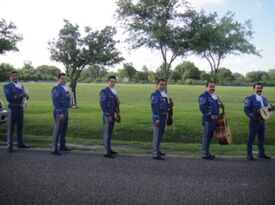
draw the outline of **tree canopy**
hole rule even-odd
[[[116,45],[119,41],[114,40],[114,36],[116,33],[116,29],[112,27],[107,26],[103,29],[99,31],[94,31],[89,27],[85,27],[85,34],[86,35],[82,36],[79,30],[79,26],[73,24],[67,20],[64,20],[64,27],[60,30],[58,39],[56,41],[55,39],[49,42],[49,48],[51,55],[51,59],[55,61],[63,63],[66,69],[66,73],[70,80],[70,87],[71,87],[76,99],[76,86],[81,73],[86,66],[97,65],[111,66],[122,61],[123,59],[119,51],[117,50]]]
[[[17,28],[16,25],[12,22],[8,22],[4,19],[0,19],[0,55],[6,53],[4,52],[13,51],[18,51],[17,44],[19,41],[23,40],[23,39],[22,35],[14,33]]]

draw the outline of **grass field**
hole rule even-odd
[[[149,100],[150,93],[155,89],[154,85],[139,85],[118,84],[117,88],[121,103],[122,122],[121,125],[116,125],[116,129],[114,137],[114,140],[150,142],[152,134],[151,115]],[[197,99],[199,94],[204,90],[204,86],[173,85],[169,85],[169,96],[173,98],[175,106],[174,113],[176,133],[174,135],[172,127],[167,127],[163,141],[170,142],[199,143],[201,134],[201,115],[198,109]],[[70,118],[68,136],[70,139],[81,140],[89,139],[100,140],[102,135],[102,118],[98,100],[98,94],[101,88],[105,86],[104,84],[79,84],[77,94],[79,108],[70,110]],[[25,83],[25,85],[30,91],[30,98],[27,109],[25,109],[24,134],[33,138],[44,139],[50,143],[53,126],[52,108],[50,91],[54,84],[52,83]],[[216,91],[224,102],[228,118],[232,131],[234,144],[245,144],[248,128],[248,120],[244,114],[243,109],[243,102],[245,97],[251,93],[252,89],[249,87],[223,87],[217,86]],[[266,132],[266,144],[275,144],[275,115],[267,121]],[[264,95],[268,98],[270,102],[275,102],[275,89],[268,87],[264,89]],[[0,140],[6,139],[6,125],[0,125]],[[4,99],[2,88],[0,94],[0,99],[4,100],[6,106],[7,105]],[[1,88],[4,83],[0,83]]]

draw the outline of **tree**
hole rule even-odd
[[[181,75],[181,79],[183,80],[190,79],[199,80],[200,78],[200,72],[198,68],[194,65],[195,64],[189,61],[185,61],[181,63],[175,67],[175,71],[176,71]]]
[[[218,17],[217,13],[211,13],[208,15],[206,15],[203,10],[201,13],[194,14],[192,18],[191,25],[191,29],[190,33],[195,35],[192,35],[191,46],[193,51],[207,60],[211,68],[211,72],[213,80],[217,82],[217,76],[218,72],[221,62],[227,55],[231,54],[235,55],[246,54],[250,54],[259,55],[259,53],[254,45],[250,41],[253,36],[253,32],[251,24],[251,21],[248,21],[243,24],[238,22],[234,19],[234,13],[229,12],[221,18]]]
[[[222,83],[228,83],[233,81],[233,77],[232,73],[229,69],[225,68],[220,68],[217,73],[217,82]]]
[[[14,33],[14,30],[17,28],[15,24],[11,22],[7,23],[5,19],[0,19],[0,55],[3,54],[8,51],[18,51],[17,44],[17,43],[23,39],[21,35],[19,34]]]
[[[187,14],[182,12],[182,8],[187,8],[185,0],[137,0],[139,1],[131,0],[118,0],[117,5],[118,6],[117,13],[117,18],[122,24],[129,34],[127,41],[131,44],[134,50],[143,46],[160,51],[163,61],[163,76],[167,81],[169,77],[171,65],[178,56],[184,56],[189,50],[189,46],[186,33],[188,27],[186,23],[188,18]]]
[[[0,66],[0,82],[8,81],[9,79],[9,73],[14,70],[16,69],[12,66],[12,65],[4,63],[1,63]]]
[[[64,26],[59,33],[59,37],[56,41],[55,39],[49,42],[49,48],[51,55],[51,59],[55,61],[63,63],[66,69],[66,73],[70,80],[70,86],[73,92],[76,100],[76,88],[79,77],[84,68],[90,65],[99,65],[110,66],[120,62],[124,59],[120,57],[120,53],[115,47],[118,41],[114,40],[114,36],[116,32],[115,28],[108,26],[100,31],[94,31],[89,27],[85,27],[85,35],[86,36],[82,37],[78,25],[74,25],[67,20],[64,20]]]
[[[209,81],[211,79],[211,75],[208,73],[204,71],[201,71],[200,75],[200,79],[205,82]]]
[[[233,78],[233,81],[236,83],[241,83],[245,82],[245,78],[242,74],[238,73],[234,73],[232,74]]]
[[[119,77],[122,78],[129,78],[130,82],[131,81],[133,80],[135,75],[137,71],[133,66],[132,63],[126,63],[124,64],[123,65],[123,69],[119,69],[118,72]]]
[[[89,77],[93,80],[97,82],[99,81],[108,74],[108,70],[103,66],[102,65],[98,65],[96,64],[97,65],[92,65],[87,68],[87,73]]]
[[[37,71],[36,70],[33,66],[31,61],[25,61],[23,67],[20,69],[18,71],[21,79],[27,81],[35,81],[42,76],[37,75]]]
[[[38,76],[38,80],[40,80],[53,81],[57,79],[57,75],[61,72],[61,70],[55,66],[47,65],[41,65],[36,68],[36,72]]]
[[[248,72],[246,75],[246,80],[249,82],[258,82],[267,81],[269,80],[269,76],[267,72],[263,71],[251,71],[253,72]]]

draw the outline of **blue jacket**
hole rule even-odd
[[[261,108],[261,103],[256,99],[256,95],[254,94],[251,95],[245,98],[244,105],[244,111],[247,116],[252,120],[258,120],[258,112]],[[268,106],[268,102],[266,98],[262,96],[263,100],[264,106]]]
[[[202,114],[202,120],[203,122],[207,121],[211,121],[211,115],[219,115],[219,105],[218,100],[214,100],[209,92],[205,91],[199,96],[199,100],[198,101],[200,110]]]
[[[10,83],[6,84],[3,88],[5,96],[9,104],[8,107],[11,108],[14,106],[11,104],[22,104],[23,100],[23,97],[21,96],[23,93],[23,89],[20,89],[16,87],[15,86],[11,81]]]
[[[152,117],[153,123],[154,123],[160,120],[160,116],[162,115],[166,115],[168,111],[168,100],[167,98],[162,96],[160,91],[158,90],[156,90],[156,91],[152,93],[150,99],[151,103]]]
[[[58,113],[56,114],[62,114],[64,110],[67,110],[70,106],[70,96],[69,92],[66,92],[62,86],[61,84],[56,84],[58,85],[54,86],[51,92],[52,96],[52,102],[54,107],[54,111]]]
[[[108,117],[109,116],[114,116],[114,114],[116,110],[117,103],[117,99],[116,95],[113,94],[109,88],[110,87],[107,87],[101,90],[99,96],[100,94],[100,106],[104,116]]]

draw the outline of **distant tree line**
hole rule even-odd
[[[132,63],[124,63],[121,68],[116,71],[110,71],[104,66],[95,64],[84,69],[79,78],[80,82],[92,83],[100,83],[105,82],[108,75],[113,74],[117,76],[120,82],[125,83],[154,83],[159,78],[164,78],[165,74],[163,70],[163,65],[153,71],[151,70],[145,65],[140,69],[135,68]],[[49,81],[51,82],[56,81],[56,76],[62,71],[58,67],[50,65],[41,65],[37,67],[34,67],[31,62],[25,62],[22,68],[16,68],[12,65],[4,63],[0,64],[0,82],[8,81],[9,77],[9,72],[16,69],[20,75],[20,79],[24,81]],[[217,73],[217,83],[221,85],[243,85],[255,82],[262,82],[266,85],[275,86],[275,69],[271,69],[268,71],[255,71],[249,72],[245,75],[238,73],[232,73],[230,69],[221,67]],[[211,72],[207,72],[196,67],[195,64],[189,61],[183,61],[171,70],[171,74],[168,80],[170,84],[202,84],[211,79]]]

